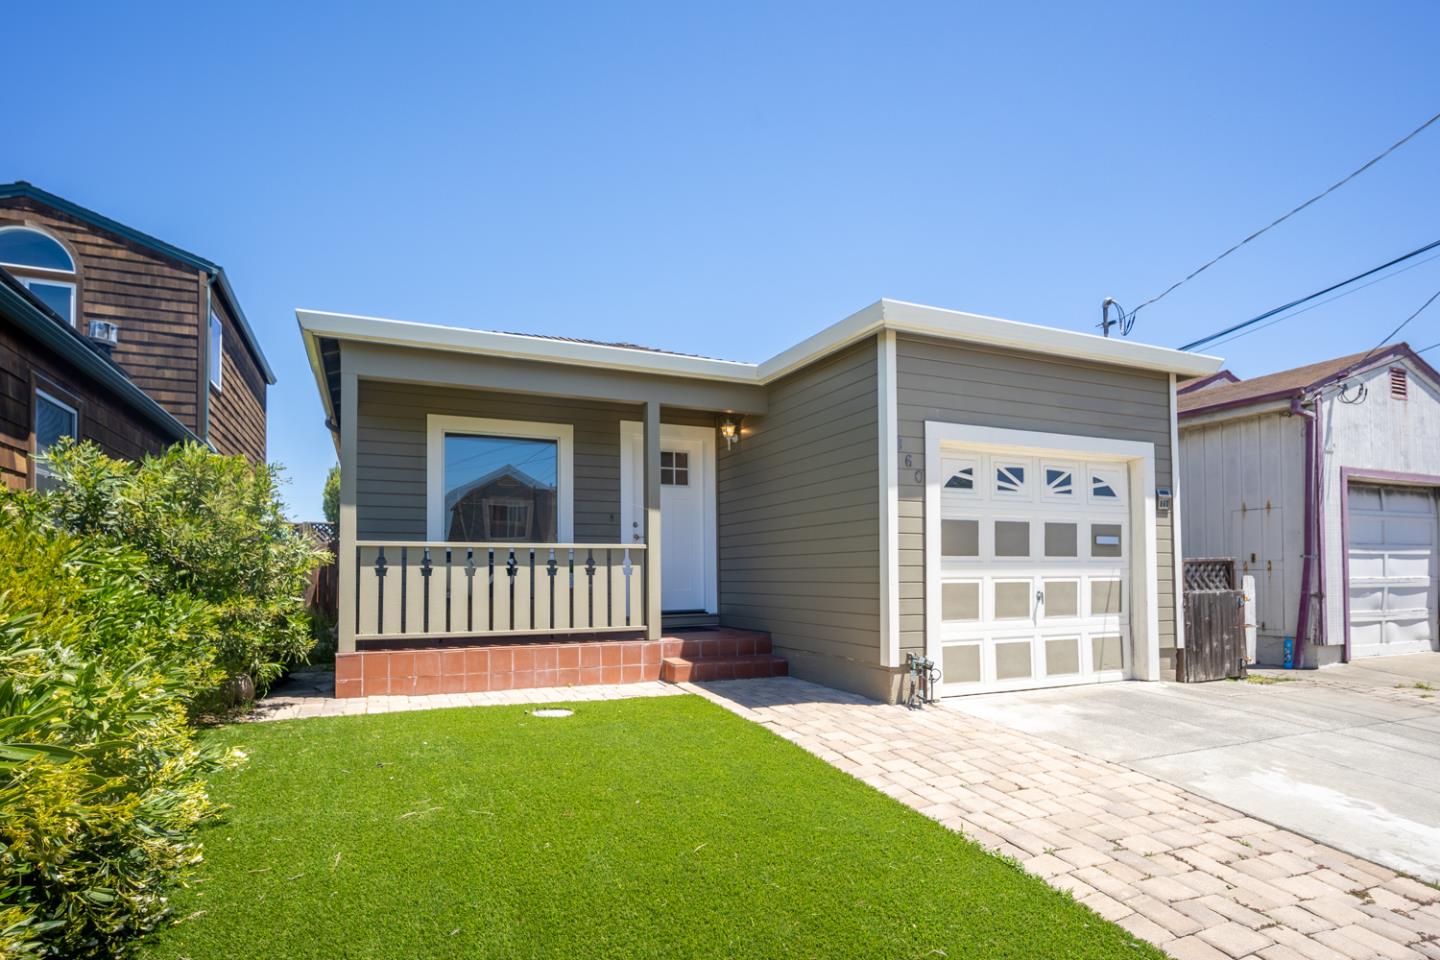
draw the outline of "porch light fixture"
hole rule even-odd
[[[739,437],[740,429],[739,421],[733,417],[727,416],[720,421],[719,428],[720,435],[726,440],[728,451]]]

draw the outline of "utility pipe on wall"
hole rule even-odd
[[[1294,641],[1293,662],[1298,668],[1303,662],[1303,655],[1310,626],[1311,586],[1315,557],[1316,542],[1315,537],[1315,466],[1318,416],[1313,412],[1304,410],[1302,406],[1303,396],[1297,395],[1291,399],[1290,411],[1292,415],[1305,418],[1304,482],[1305,486],[1304,513],[1303,517],[1304,531],[1301,582],[1296,634]]]

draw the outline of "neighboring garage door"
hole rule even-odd
[[[1124,679],[1129,654],[1129,516],[1127,468],[1119,463],[1089,463],[941,448],[941,694],[948,695]]]
[[[1422,652],[1435,649],[1437,594],[1437,520],[1435,492],[1424,488],[1351,484],[1348,493],[1348,558],[1351,658]]]

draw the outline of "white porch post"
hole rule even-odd
[[[647,640],[657,640],[662,636],[661,593],[661,499],[660,472],[660,403],[648,400],[644,405],[643,416],[645,541],[645,590],[646,636]]]
[[[356,475],[358,425],[358,377],[353,373],[344,373],[342,366],[340,416],[340,446],[341,474],[337,565],[338,571],[338,653],[355,653],[356,613],[358,585],[357,555],[355,545],[357,537],[356,494],[358,479]]]

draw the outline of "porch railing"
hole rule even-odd
[[[514,544],[407,541],[356,541],[354,558],[356,639],[438,639],[475,636],[634,631],[645,628],[644,581],[645,545],[636,544]]]

